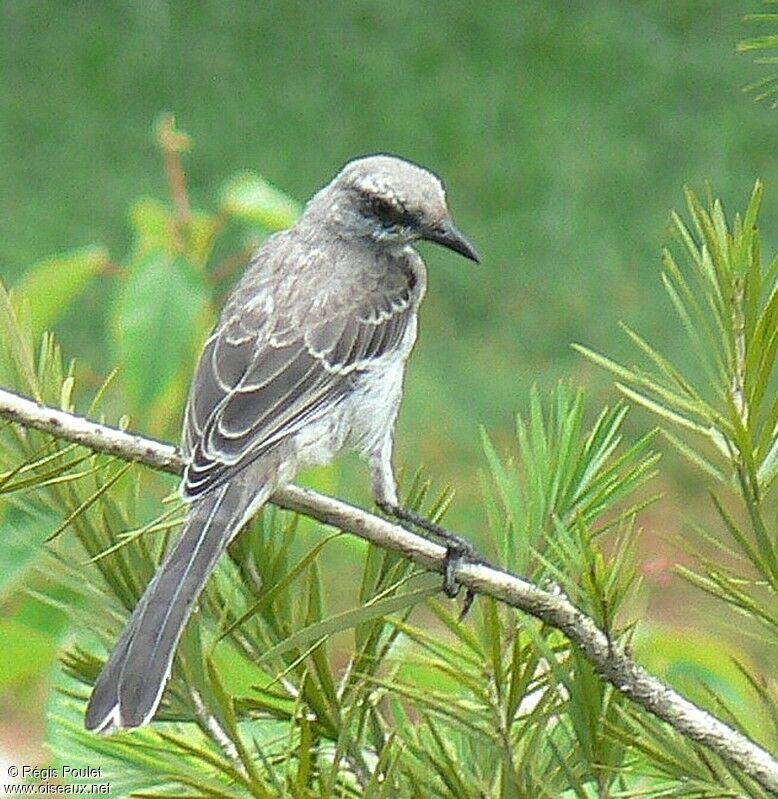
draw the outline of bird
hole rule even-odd
[[[312,196],[295,225],[268,237],[254,253],[205,343],[192,382],[184,418],[182,452],[186,461],[180,490],[189,507],[182,530],[147,587],[95,683],[85,714],[85,728],[102,734],[149,724],[161,702],[179,639],[212,570],[229,543],[278,488],[291,481],[301,469],[331,461],[344,448],[356,450],[368,463],[375,504],[388,515],[439,534],[442,529],[400,505],[392,460],[396,420],[400,404],[406,363],[416,340],[418,311],[427,287],[427,267],[414,245],[423,240],[437,243],[475,262],[481,261],[474,246],[453,223],[443,182],[432,171],[397,156],[381,154],[351,159],[329,183]],[[444,588],[453,596],[457,587],[447,574]]]

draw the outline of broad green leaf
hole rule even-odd
[[[183,257],[173,257],[157,250],[149,254],[134,264],[118,298],[113,315],[113,332],[120,370],[135,410],[145,409],[164,393],[183,362],[192,357],[195,344],[193,339],[195,323],[206,299],[205,286]]]
[[[284,229],[294,224],[301,212],[301,205],[254,172],[244,172],[236,175],[227,181],[221,192],[221,207],[224,212],[237,219],[258,225],[271,230]]]
[[[160,200],[153,198],[143,198],[133,205],[130,214],[131,221],[135,234],[135,248],[134,257],[139,258],[155,251],[161,251],[171,255],[183,254],[199,269],[203,268],[211,252],[219,227],[219,221],[215,215],[202,211],[192,210],[189,217],[185,222],[177,218],[169,206]]]
[[[91,278],[103,269],[108,261],[108,252],[103,246],[92,246],[52,257],[36,264],[28,270],[14,288],[14,296],[17,307],[24,302],[28,304],[32,328],[36,337],[45,329],[49,328],[67,308],[75,297],[82,291]]]
[[[135,258],[140,257],[155,251],[172,252],[171,245],[171,233],[172,219],[170,209],[162,202],[154,198],[142,198],[134,203],[130,211],[130,219],[135,235]]]

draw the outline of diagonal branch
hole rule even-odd
[[[680,733],[712,750],[729,763],[736,765],[768,791],[778,794],[778,760],[741,733],[686,699],[636,663],[620,645],[612,643],[590,618],[583,614],[563,595],[552,593],[487,563],[460,562],[456,567],[456,580],[468,589],[485,594],[525,612],[560,630],[581,649],[603,678],[652,714],[668,723]],[[0,388],[0,416],[89,448],[175,474],[183,470],[183,460],[176,447],[101,424],[61,410],[45,406]],[[273,504],[301,513],[365,539],[378,546],[396,551],[426,569],[444,572],[446,549],[360,508],[296,485],[287,485],[272,496]]]

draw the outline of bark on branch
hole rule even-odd
[[[552,593],[489,564],[463,562],[456,569],[456,580],[468,589],[490,596],[533,616],[560,630],[581,649],[603,677],[621,692],[684,735],[709,748],[731,764],[735,764],[767,790],[778,795],[778,760],[741,733],[686,699],[640,666],[617,644],[612,644],[591,618],[582,613],[564,596]],[[174,446],[94,422],[58,409],[45,406],[0,388],[0,416],[99,452],[138,462],[159,470],[179,474],[184,466],[181,455]],[[301,513],[365,539],[378,546],[396,551],[426,569],[443,573],[445,548],[360,508],[296,485],[288,485],[274,494],[271,502],[284,508]]]

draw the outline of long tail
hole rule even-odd
[[[102,732],[141,726],[149,722],[158,707],[169,676],[176,647],[196,601],[222,552],[247,519],[249,513],[267,499],[270,489],[247,491],[243,479],[224,484],[193,503],[179,539],[169,552],[138,603],[121,637],[96,682],[85,716],[86,729]]]

